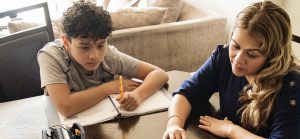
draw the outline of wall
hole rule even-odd
[[[227,17],[227,26],[226,30],[229,32],[231,31],[233,23],[234,23],[235,17],[242,9],[251,3],[258,1],[261,1],[259,0],[195,0],[200,2],[209,8],[213,10],[226,17]],[[274,2],[278,4],[278,5],[282,5],[284,1],[280,0],[271,0]],[[229,33],[228,34],[229,36]]]
[[[260,0],[195,0],[200,2],[204,5],[213,10],[226,17],[227,17],[227,24],[226,29],[228,33],[227,34],[227,39],[228,37],[230,32],[236,15],[246,6],[251,3]],[[285,9],[289,14],[291,18],[293,33],[299,36],[300,36],[300,14],[296,14],[300,12],[299,8],[300,2],[299,0],[270,0],[272,1]],[[293,51],[298,59],[300,60],[300,43],[293,43]]]
[[[299,12],[300,12],[299,8],[300,2],[299,0],[285,0],[283,6],[285,9],[289,14],[291,18],[292,27],[293,33],[294,34],[298,36],[300,36],[300,16]],[[300,60],[300,43],[293,43],[293,50],[298,60]],[[300,63],[300,61],[297,62]]]

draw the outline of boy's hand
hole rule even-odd
[[[134,91],[130,91],[132,92],[125,92],[123,97],[122,98],[118,97],[116,99],[120,104],[121,108],[122,108],[128,111],[131,111],[137,108],[138,106],[142,101],[142,99],[138,92]]]
[[[141,85],[141,83],[128,79],[123,79],[123,86],[124,92],[131,91],[135,90],[135,89]],[[120,90],[119,89],[120,83],[119,85],[119,80],[114,80],[110,82],[109,81],[110,87],[111,88],[113,89],[111,93],[115,93],[113,94],[119,93]]]
[[[123,79],[123,86],[124,92],[125,92],[129,91],[127,92],[132,91],[134,90],[141,85],[141,83],[128,79]]]

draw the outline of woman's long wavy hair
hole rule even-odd
[[[270,1],[259,2],[254,3],[247,7],[237,15],[234,28],[242,28],[248,31],[249,34],[262,44],[260,48],[262,53],[267,59],[265,64],[261,70],[257,73],[254,84],[246,86],[243,90],[239,99],[243,105],[239,111],[241,114],[241,122],[244,128],[258,130],[262,128],[266,128],[268,125],[268,120],[271,115],[271,112],[274,106],[275,99],[282,87],[282,77],[285,75],[295,67],[294,58],[292,51],[291,42],[292,36],[290,19],[287,13],[280,7]]]

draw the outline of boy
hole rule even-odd
[[[110,94],[119,92],[119,81],[114,79],[114,75],[123,75],[129,79],[123,79],[123,84],[125,93],[122,98],[117,99],[123,108],[130,111],[135,109],[143,100],[154,93],[167,82],[168,78],[167,74],[161,69],[155,66],[138,60],[118,51],[112,46],[107,46],[107,38],[113,30],[111,18],[108,12],[92,3],[79,1],[65,11],[62,20],[62,28],[63,34],[60,39],[49,43],[38,52],[38,61],[40,66],[41,82],[41,87],[45,89],[60,113],[67,117],[69,117],[86,109],[96,104]],[[144,80],[142,84],[135,82],[129,78],[135,78]]]

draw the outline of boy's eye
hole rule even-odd
[[[104,45],[105,44],[101,44],[96,47],[100,48],[104,46]]]
[[[80,47],[84,50],[86,50],[90,47]]]
[[[100,43],[102,44],[98,44],[97,47],[100,48],[101,48],[105,46],[105,43]]]

